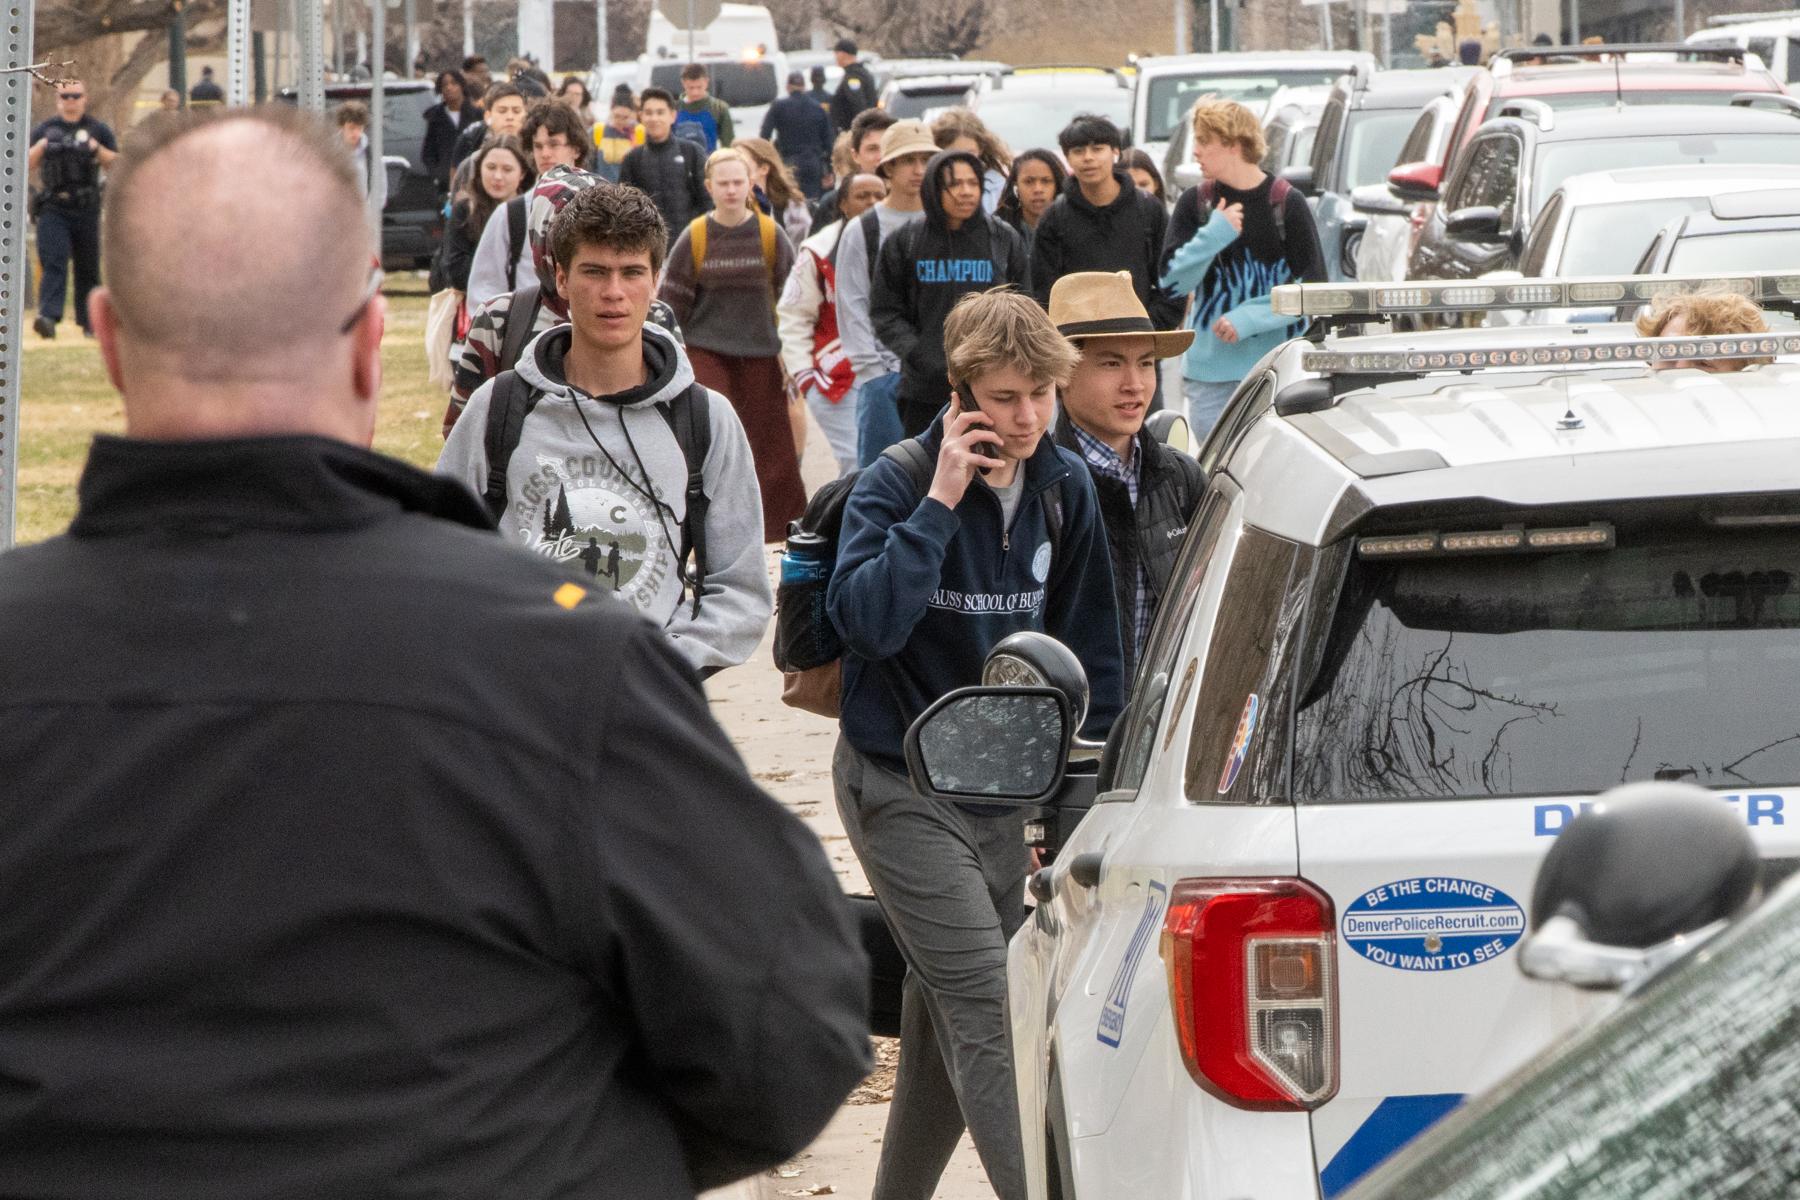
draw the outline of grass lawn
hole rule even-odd
[[[123,431],[121,400],[108,382],[94,342],[82,338],[72,320],[66,320],[53,342],[26,332],[22,388],[17,537],[19,544],[42,540],[64,531],[75,513],[77,483],[93,433]],[[388,318],[383,347],[383,395],[374,448],[430,469],[442,444],[440,429],[447,397],[428,382],[422,334],[427,303],[423,279],[409,274],[387,277]]]

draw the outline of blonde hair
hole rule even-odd
[[[838,134],[833,146],[831,160],[833,175],[840,177],[847,177],[855,172],[855,168],[850,133],[845,131]]]
[[[1211,141],[1236,145],[1246,161],[1253,164],[1261,161],[1267,153],[1266,141],[1258,119],[1243,104],[1214,97],[1202,97],[1190,113],[1195,146]]]
[[[1639,315],[1635,322],[1637,332],[1644,337],[1668,336],[1665,331],[1675,318],[1680,317],[1685,328],[1679,336],[1710,337],[1764,333],[1769,329],[1760,307],[1746,297],[1733,293],[1714,291],[1659,296],[1648,312]],[[1766,357],[1725,360],[1709,360],[1702,365],[1714,371],[1731,371],[1772,361]]]
[[[945,110],[931,122],[930,131],[934,142],[941,149],[948,149],[951,144],[963,136],[977,143],[979,157],[986,168],[1005,174],[1010,171],[1011,155],[1007,146],[973,111],[961,106]]]
[[[1080,352],[1054,327],[1044,309],[1031,298],[1011,289],[998,289],[965,295],[954,307],[943,326],[943,340],[949,377],[958,387],[993,369],[1011,367],[1033,379],[1066,386],[1080,358]]]
[[[732,146],[752,161],[752,180],[754,180],[756,162],[769,168],[766,190],[772,204],[779,210],[783,210],[796,200],[804,200],[803,192],[794,175],[772,143],[759,137],[743,137],[735,140]]]
[[[731,147],[726,147],[714,151],[706,158],[704,166],[704,179],[710,183],[716,166],[726,162],[734,161],[743,165],[749,178],[754,179],[754,165],[747,154]]]

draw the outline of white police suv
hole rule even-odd
[[[1770,859],[1800,855],[1800,720],[1790,687],[1800,675],[1800,368],[1800,329],[1739,338],[1637,338],[1626,324],[1342,337],[1332,328],[1393,313],[1633,303],[1672,287],[1728,287],[1780,308],[1800,302],[1800,275],[1713,278],[1527,279],[1489,285],[1305,285],[1276,291],[1277,310],[1317,319],[1314,338],[1285,344],[1247,378],[1200,454],[1209,482],[1127,705],[1102,758],[1096,799],[1031,889],[1040,903],[1011,947],[1011,1027],[1033,1197],[1333,1198],[1426,1127],[1581,1022],[1603,998],[1527,978],[1516,965],[1533,878],[1547,846],[1594,796],[1625,781],[1697,783],[1737,816]]]

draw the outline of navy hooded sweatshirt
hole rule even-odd
[[[1084,734],[1103,738],[1122,707],[1124,678],[1109,554],[1092,479],[1077,455],[1057,447],[1047,432],[1032,457],[1023,463],[1024,489],[1010,529],[1003,530],[1000,500],[984,480],[974,479],[954,510],[919,494],[904,467],[883,457],[861,473],[846,504],[835,571],[828,587],[828,611],[844,642],[841,729],[854,747],[893,771],[903,772],[903,738],[914,719],[951,689],[979,684],[983,661],[999,640],[1019,631],[1039,631],[1057,638],[1074,651],[1086,671],[1092,695]],[[1063,522],[1053,551],[1046,516],[1046,495],[1061,488]],[[919,440],[934,458],[942,442],[942,422],[935,422]]]
[[[898,398],[904,430],[910,436],[920,433],[949,399],[942,330],[949,313],[964,295],[1009,285],[1024,289],[1028,281],[1029,255],[1017,230],[980,209],[956,230],[949,230],[941,193],[950,165],[959,161],[970,165],[979,180],[985,171],[978,157],[966,152],[944,151],[930,159],[921,192],[925,218],[902,227],[883,242],[870,288],[870,317],[877,336],[903,363]]]

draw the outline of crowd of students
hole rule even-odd
[[[1023,1195],[1023,1169],[1003,1027],[1006,940],[1021,919],[1025,859],[1019,817],[920,802],[907,780],[900,746],[908,725],[945,690],[976,682],[988,650],[1014,631],[1046,630],[1076,651],[1094,691],[1085,732],[1100,737],[1116,715],[1203,489],[1196,463],[1145,434],[1165,359],[1181,357],[1188,416],[1202,437],[1237,381],[1291,326],[1269,309],[1272,286],[1325,275],[1305,201],[1260,172],[1261,126],[1240,104],[1208,99],[1191,116],[1207,182],[1166,209],[1159,177],[1104,116],[1077,116],[1050,147],[1011,152],[970,110],[951,109],[928,124],[864,106],[836,140],[812,205],[783,145],[736,134],[698,66],[687,68],[681,99],[655,87],[617,102],[601,127],[587,125],[585,88],[569,87],[490,129],[465,170],[440,271],[445,286],[464,286],[472,313],[459,349],[440,468],[482,492],[505,538],[571,567],[647,614],[703,675],[744,661],[763,638],[774,607],[766,552],[808,508],[799,466],[811,410],[850,486],[825,603],[843,649],[834,783],[845,826],[911,971],[903,1005],[901,1066],[876,1196],[927,1194],[966,1122],[999,1196]]]

